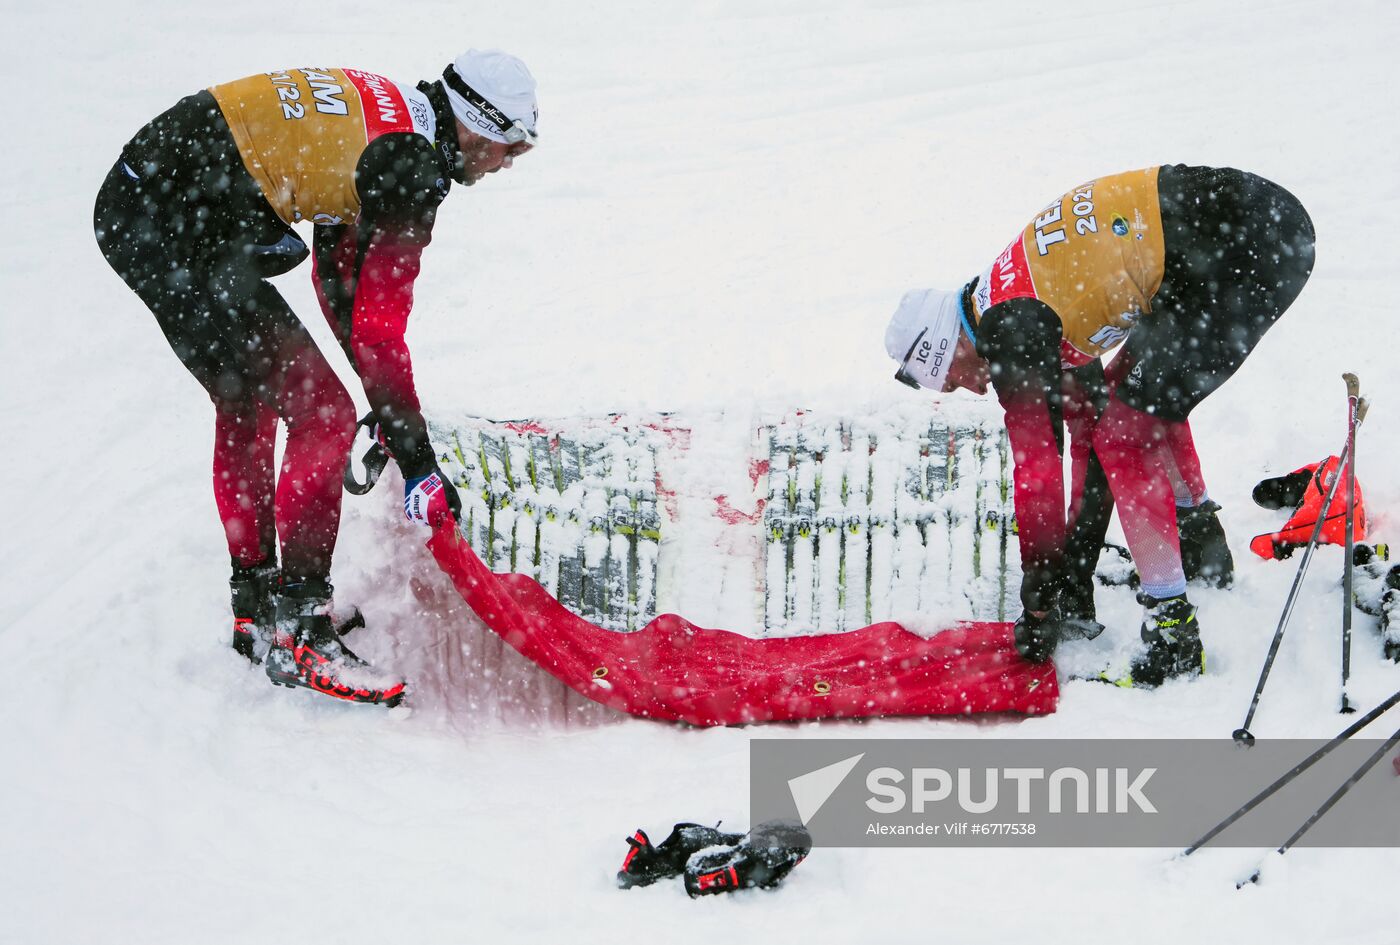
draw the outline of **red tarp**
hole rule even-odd
[[[475,554],[449,517],[437,526],[428,545],[438,563],[476,614],[512,647],[576,691],[601,704],[633,715],[705,726],[784,720],[891,715],[955,715],[994,712],[1049,713],[1057,707],[1058,687],[1053,663],[1030,664],[1015,652],[1010,623],[962,623],[931,638],[921,637],[890,621],[843,633],[781,638],[752,638],[726,631],[700,628],[673,614],[660,615],[641,630],[625,634],[598,627],[563,607],[541,585],[524,575],[492,573]]]

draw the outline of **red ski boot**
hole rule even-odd
[[[279,579],[276,562],[245,568],[235,564],[230,580],[231,604],[234,617],[232,643],[233,649],[255,665],[263,662],[271,644],[275,620],[275,597]]]
[[[305,582],[285,585],[278,596],[276,630],[267,659],[266,672],[274,683],[286,686],[303,686],[346,701],[394,706],[402,700],[406,688],[403,680],[372,667],[349,649],[341,638],[341,632],[364,624],[358,613],[338,629],[333,623],[331,612],[331,588],[327,582]]]

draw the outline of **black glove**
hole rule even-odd
[[[1056,613],[1052,611],[1038,617],[1029,611],[1024,611],[1015,623],[1014,638],[1016,649],[1023,658],[1034,663],[1042,663],[1052,656],[1060,638],[1060,621]]]

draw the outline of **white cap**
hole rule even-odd
[[[538,114],[535,80],[523,62],[517,57],[495,50],[482,51],[472,49],[459,56],[451,66],[466,84],[508,119],[535,133]],[[505,139],[499,128],[501,123],[470,102],[450,86],[445,85],[454,115],[475,134],[504,143]]]
[[[949,292],[933,289],[907,291],[886,330],[885,345],[888,355],[901,364],[900,379],[906,377],[925,389],[941,391],[957,345],[961,319],[959,292]]]

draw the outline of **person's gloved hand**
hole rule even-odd
[[[1026,660],[1036,663],[1044,662],[1052,656],[1060,638],[1060,622],[1057,614],[1054,610],[1038,615],[1030,611],[1024,611],[1014,625],[1014,640],[1017,651]]]
[[[460,519],[461,505],[460,498],[455,487],[441,472],[437,465],[426,475],[405,479],[404,513],[407,520],[435,528],[448,512],[456,519]]]

